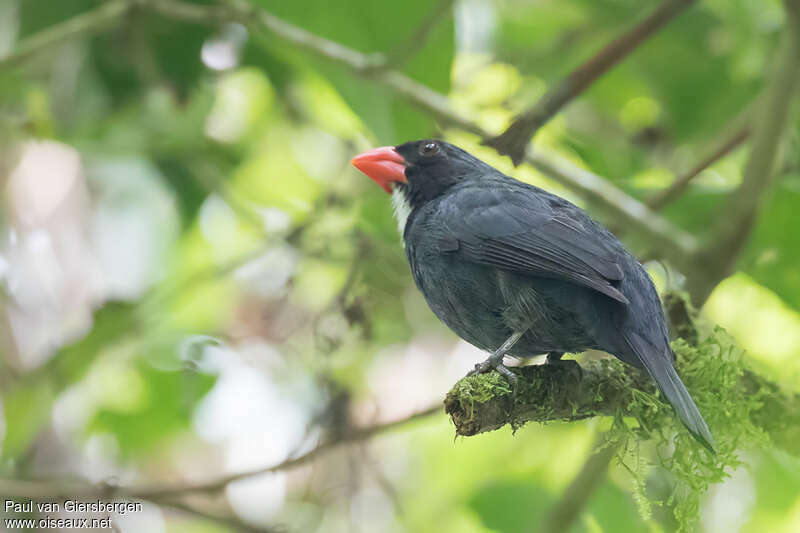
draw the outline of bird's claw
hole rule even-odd
[[[502,356],[497,358],[494,354],[482,362],[475,365],[474,369],[468,372],[467,376],[471,376],[495,370],[505,377],[515,386],[518,384],[518,376],[515,374],[504,365],[502,361]]]

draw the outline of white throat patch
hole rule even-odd
[[[395,217],[397,221],[399,231],[402,237],[404,234],[406,223],[411,211],[411,207],[404,192],[399,188],[393,188],[392,195],[392,204]]]

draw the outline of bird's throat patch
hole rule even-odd
[[[398,226],[401,237],[404,235],[405,227],[409,216],[411,212],[411,207],[409,202],[403,189],[400,187],[394,186],[392,193],[392,204],[394,213]]]

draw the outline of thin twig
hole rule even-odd
[[[135,3],[131,0],[110,0],[94,9],[78,15],[43,30],[21,41],[10,55],[0,59],[0,70],[17,65],[41,50],[54,45],[64,40],[79,34],[97,31],[106,25],[124,16]]]
[[[665,0],[654,12],[611,42],[554,86],[533,106],[522,114],[499,136],[486,140],[485,144],[494,148],[501,154],[510,156],[515,165],[520,164],[524,158],[527,143],[543,125],[568,103],[581,93],[607,71],[625,58],[641,44],[696,1],[694,0]]]
[[[97,485],[75,479],[26,479],[0,478],[0,495],[11,498],[34,499],[43,500],[64,497],[75,498],[99,498],[103,499],[122,498],[139,499],[172,505],[175,498],[197,493],[215,493],[225,488],[228,484],[239,480],[274,472],[282,471],[302,466],[339,447],[350,443],[359,442],[417,420],[442,412],[441,404],[437,404],[397,420],[354,429],[336,440],[320,444],[304,454],[264,468],[227,475],[211,481],[198,483],[166,485],[160,483],[133,487],[107,485]]]
[[[724,216],[720,216],[711,232],[708,244],[694,260],[698,271],[689,281],[689,292],[695,305],[702,305],[718,281],[730,273],[749,238],[764,199],[774,182],[774,169],[779,147],[791,115],[791,107],[800,92],[800,0],[784,0],[786,16],[786,32],[783,50],[773,67],[773,71],[759,100],[759,108],[753,119],[751,138],[751,150],[744,170],[741,184],[732,194],[728,203],[724,208]]]
[[[647,199],[645,203],[653,210],[660,210],[667,204],[671,202],[681,195],[695,178],[705,170],[730,153],[746,140],[749,134],[749,128],[746,127],[739,130],[716,150],[683,175],[679,177],[668,187]]]
[[[234,515],[224,515],[213,513],[204,509],[199,509],[198,507],[181,502],[173,501],[163,501],[165,502],[153,501],[162,508],[168,508],[182,513],[196,516],[203,519],[242,533],[284,533],[286,529],[279,527],[259,527],[248,524]]]
[[[211,10],[202,5],[186,4],[178,0],[163,0],[154,7],[162,14],[199,22],[218,24],[221,20],[236,20],[255,29],[265,29],[307,51],[324,58],[387,88],[416,107],[422,109],[441,122],[487,139],[491,135],[470,118],[455,110],[447,97],[395,70],[373,71],[371,57],[288,23],[261,9],[232,2],[227,10],[215,9]],[[606,180],[561,158],[536,152],[525,157],[527,162],[607,211],[618,220],[637,229],[664,252],[664,256],[681,266],[696,249],[695,237],[678,228]]]
[[[98,499],[103,501],[118,500],[122,498],[141,499],[149,501],[160,506],[171,508],[221,524],[240,531],[258,533],[278,533],[281,528],[259,528],[248,525],[234,516],[217,514],[190,504],[165,497],[140,498],[132,496],[113,486],[104,484],[96,485],[82,481],[70,479],[28,479],[0,478],[0,495],[6,498],[40,501],[55,501],[61,499]]]
[[[292,469],[306,464],[329,452],[343,445],[364,440],[414,421],[442,412],[442,405],[438,403],[435,405],[397,420],[354,429],[337,440],[323,443],[300,456],[288,459],[278,464],[254,470],[232,474],[207,482],[171,486],[157,485],[149,487],[129,488],[123,490],[128,495],[145,499],[165,497],[200,492],[211,493],[221,490],[232,482],[269,473]]]
[[[293,25],[250,3],[232,0],[224,5],[208,5],[188,3],[180,0],[137,0],[139,4],[165,16],[197,23],[216,25],[226,21],[236,21],[257,29],[264,29],[304,50],[326,59],[387,88],[413,105],[425,111],[444,124],[464,130],[485,139],[492,135],[474,121],[454,109],[447,97],[392,69],[374,70],[374,56],[362,53]],[[668,222],[641,203],[613,185],[608,181],[561,158],[536,153],[528,156],[526,161],[566,186],[577,191],[590,201],[602,207],[618,220],[636,228],[664,251],[664,256],[679,265],[684,265],[696,248],[694,238]],[[88,31],[86,20],[78,24],[72,19],[58,26],[71,27],[75,24]],[[37,49],[45,45],[39,44]]]

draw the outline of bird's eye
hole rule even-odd
[[[422,156],[431,156],[436,154],[440,151],[440,147],[438,143],[434,142],[428,142],[420,144],[419,153]]]

